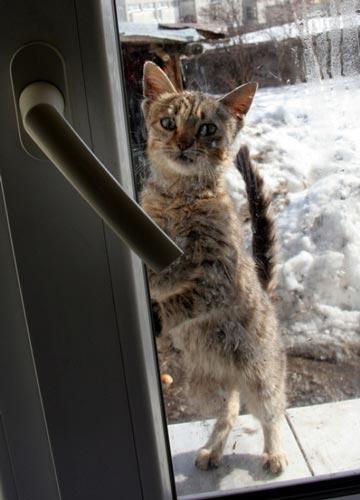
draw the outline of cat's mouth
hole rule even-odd
[[[191,164],[195,161],[185,153],[183,151],[182,153],[178,155],[177,160],[184,164]]]

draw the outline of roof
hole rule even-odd
[[[352,15],[340,15],[342,16],[328,17],[318,17],[310,18],[278,26],[271,27],[242,35],[242,41],[246,44],[266,42],[270,40],[282,40],[290,38],[303,38],[305,37],[342,29],[357,28],[360,24],[360,16]]]
[[[205,23],[188,23],[178,22],[176,23],[159,23],[159,28],[174,29],[178,30],[185,28],[191,28],[195,29],[198,33],[206,38],[213,39],[226,38],[227,30],[226,26],[222,26],[217,24],[211,23],[213,24]]]
[[[201,36],[195,28],[180,28],[175,29],[159,25],[156,23],[143,23],[123,22],[119,22],[119,28],[120,38],[122,42],[143,43],[155,42],[182,43],[186,43],[200,41],[205,39],[202,35]]]
[[[253,45],[278,41],[278,42],[289,39],[305,39],[311,36],[315,36],[323,33],[327,33],[344,29],[349,29],[353,28],[356,32],[360,25],[360,15],[355,15],[351,16],[347,15],[332,17],[318,17],[305,19],[290,23],[261,29],[261,30],[254,31],[231,37],[224,40],[208,40],[202,44],[206,51],[224,47],[234,46],[240,44],[249,45]]]

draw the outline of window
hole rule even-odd
[[[138,12],[141,11],[142,7],[142,5],[140,4],[132,4],[128,5],[128,13]]]
[[[254,8],[250,6],[246,6],[245,11],[245,21],[252,21],[256,19],[255,12],[254,13]]]
[[[90,500],[119,498],[169,500],[185,492],[187,498],[234,498],[322,498],[359,492],[358,441],[358,239],[358,30],[354,3],[335,1],[310,11],[311,2],[294,2],[285,22],[264,20],[268,12],[262,2],[256,2],[264,27],[243,26],[243,11],[235,10],[220,23],[219,12],[200,11],[211,22],[207,29],[179,26],[177,9],[173,10],[175,26],[158,26],[141,11],[133,13],[135,23],[128,23],[125,0],[117,0],[126,22],[117,25],[115,1],[71,2],[33,0],[29,10],[27,0],[2,2],[0,75],[1,101],[0,256],[0,390],[1,490],[4,496],[73,500],[74,495]],[[107,178],[110,171],[133,198],[148,181],[149,166],[144,151],[146,138],[141,115],[143,64],[149,58],[164,70],[175,86],[200,91],[213,98],[174,144],[183,169],[210,165],[199,161],[200,147],[192,158],[187,155],[196,142],[188,132],[196,125],[196,141],[203,141],[203,152],[215,149],[223,123],[205,120],[212,108],[220,121],[246,111],[255,88],[252,84],[228,95],[239,84],[255,80],[260,83],[241,136],[270,193],[278,236],[278,284],[271,299],[276,308],[288,357],[288,405],[284,426],[289,467],[276,479],[261,469],[262,433],[244,406],[238,417],[235,396],[232,403],[234,424],[219,468],[202,472],[194,467],[195,450],[207,439],[213,424],[203,407],[199,413],[185,397],[184,369],[175,337],[159,337],[159,374],[150,322],[150,300],[143,263],[113,233],[60,172],[61,158],[82,170],[84,182],[91,176],[83,161],[74,161],[74,150],[97,164],[96,155],[107,168],[95,168]],[[200,200],[200,213],[213,202],[211,215],[200,220],[190,214],[191,205],[200,199],[191,195],[200,183],[187,182],[175,207],[180,227],[188,233],[171,235],[185,251],[185,258],[202,255],[200,238],[209,238],[205,258],[195,267],[194,285],[202,287],[196,299],[212,311],[237,295],[228,294],[237,273],[225,272],[221,283],[211,281],[246,252],[239,242],[222,266],[214,257],[214,240],[228,243],[230,222],[240,220],[250,257],[242,272],[253,268],[252,233],[245,189],[239,173],[229,166],[226,188],[237,210],[217,224],[214,177],[202,171],[204,195]],[[50,91],[57,96],[57,110],[49,103],[36,108],[38,132],[47,138],[49,160],[37,158],[39,151],[19,133],[24,122],[18,112],[20,92],[33,83],[39,91],[49,81],[58,88]],[[234,369],[251,326],[238,318],[220,329],[207,324],[203,334],[214,333],[208,349],[228,339],[231,357],[223,372]],[[168,320],[185,309],[195,311],[199,324],[190,321],[181,327],[194,327],[189,334],[199,333],[201,319],[196,301],[183,300],[190,281],[178,288],[182,302],[175,304]],[[179,262],[172,265],[164,295],[153,295],[153,332],[159,332],[158,320],[168,319],[161,310]],[[163,138],[180,128],[175,106],[156,123]],[[251,195],[254,173],[243,149],[240,163],[245,169]],[[172,222],[175,216],[155,203],[159,221]],[[268,279],[259,266],[248,293]],[[70,137],[76,147],[60,149],[53,140],[61,130],[61,144]],[[173,89],[158,69],[153,84]],[[144,233],[128,219],[126,228],[143,238]],[[258,196],[254,196],[253,215],[263,213]],[[181,119],[191,110],[183,95]],[[205,385],[212,397],[216,385],[212,377]],[[101,180],[94,198],[105,200]],[[206,358],[211,373],[220,358]],[[255,345],[251,361],[264,360]],[[263,384],[252,387],[253,395],[271,378],[262,376]],[[160,193],[173,201],[172,186]],[[216,390],[217,400],[222,408],[224,392]],[[155,242],[145,232],[145,248]],[[226,309],[223,315],[212,320],[228,322]],[[175,476],[171,475],[170,440]],[[65,120],[61,115],[62,98],[65,102]],[[164,402],[160,396],[160,384],[164,386]],[[36,99],[49,97],[37,91]],[[155,245],[155,256],[163,245]],[[222,210],[232,206],[228,199]],[[272,349],[265,354],[273,359]]]
[[[218,97],[249,81],[258,81],[259,87],[241,136],[271,195],[278,239],[277,285],[272,299],[277,311],[288,360],[287,387],[288,408],[284,422],[284,445],[289,458],[289,466],[283,474],[274,478],[262,472],[260,460],[262,437],[260,427],[244,406],[228,441],[223,461],[216,470],[205,473],[195,470],[193,463],[196,449],[203,445],[211,430],[213,414],[199,411],[185,395],[186,377],[178,348],[171,338],[165,348],[158,339],[159,360],[178,495],[193,495],[256,486],[291,480],[297,481],[359,468],[360,447],[350,447],[354,441],[345,424],[348,417],[354,427],[360,407],[360,378],[358,350],[360,307],[357,275],[360,245],[358,237],[359,193],[360,180],[357,169],[360,153],[357,142],[360,69],[358,36],[359,24],[349,6],[337,1],[325,18],[323,9],[312,10],[310,4],[279,1],[271,2],[271,9],[263,2],[244,4],[236,9],[211,9],[213,2],[204,2],[198,18],[216,25],[222,34],[189,31],[183,36],[176,30],[163,31],[153,26],[152,36],[157,42],[144,40],[142,47],[132,45],[125,37],[121,40],[130,122],[135,181],[140,194],[152,169],[146,157],[146,133],[140,106],[142,98],[142,71],[145,60],[153,61],[164,70],[177,87],[203,92]],[[246,244],[251,249],[251,237],[246,191],[238,173],[232,168],[228,175],[227,184],[237,211],[245,226]],[[336,446],[343,458],[335,460],[330,442],[331,420],[336,413],[341,422]],[[246,26],[247,22],[257,20],[258,13],[263,16],[257,30]],[[203,48],[190,56],[188,47],[195,41]],[[154,303],[154,322],[159,315],[158,304]],[[332,457],[324,467],[324,454]]]

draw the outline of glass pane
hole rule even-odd
[[[119,27],[130,121],[134,175],[139,197],[145,209],[184,250],[184,257],[159,275],[149,274],[158,354],[178,495],[232,489],[359,468],[360,347],[360,153],[359,2],[354,0],[222,0],[181,0],[177,2],[137,2],[118,0]],[[282,361],[281,344],[287,357],[286,376]],[[148,67],[143,81],[146,60],[156,64]],[[233,90],[249,82],[258,82],[258,90],[252,84]],[[286,411],[282,408],[286,391]]]

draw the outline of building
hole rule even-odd
[[[298,17],[316,17],[330,15],[330,3],[326,0],[258,0],[253,3],[257,3],[257,19],[259,24],[278,25],[294,21]]]
[[[179,21],[179,0],[158,0],[154,1],[142,0],[117,0],[117,11],[120,22],[131,22],[154,23],[171,23]]]
[[[179,14],[181,22],[198,22],[202,17],[202,9],[207,8],[210,4],[211,0],[179,0]]]
[[[189,22],[197,22],[201,14],[201,9],[209,4],[209,0],[158,0],[154,1],[142,0],[117,0],[117,9],[120,22],[162,23]]]
[[[294,15],[300,15],[305,8],[307,15],[325,15],[329,8],[327,0],[230,0],[225,4],[223,0],[157,0],[153,1],[143,0],[116,0],[118,15],[120,22],[161,23],[197,23],[209,19],[213,21],[219,20],[223,22],[225,17],[230,17],[225,22],[228,26],[231,17],[233,21],[235,32],[242,27],[249,31],[261,26],[283,24],[294,20]],[[228,10],[229,16],[225,15]]]

